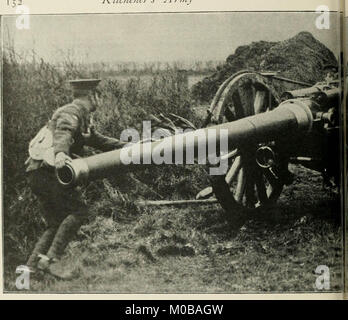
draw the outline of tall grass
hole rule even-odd
[[[14,267],[25,261],[44,226],[39,213],[39,205],[26,184],[24,163],[28,155],[28,143],[42,126],[48,121],[55,109],[69,102],[72,98],[67,80],[84,77],[98,77],[98,71],[88,71],[82,64],[77,65],[69,60],[58,67],[50,64],[35,56],[29,61],[17,55],[12,48],[4,51],[3,76],[3,143],[4,185],[4,238],[5,270],[13,272]],[[141,123],[152,113],[175,113],[187,118],[199,126],[199,122],[192,113],[193,101],[180,73],[175,69],[167,69],[166,72],[155,72],[145,82],[139,77],[133,77],[125,81],[120,82],[114,79],[105,79],[101,84],[103,105],[96,113],[94,118],[97,129],[109,136],[118,137],[123,129],[130,127],[141,129]],[[110,177],[109,182],[105,180],[91,183],[85,190],[93,215],[108,214],[118,210],[125,215],[130,214],[134,207],[129,205],[135,197],[172,198],[186,197],[194,194],[205,179],[200,168],[161,167],[159,168],[145,168],[133,174],[121,177]]]

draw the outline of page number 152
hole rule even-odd
[[[23,4],[23,0],[6,0],[7,4],[7,6],[11,6],[13,8],[17,6],[19,6]]]

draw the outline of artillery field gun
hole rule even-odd
[[[279,197],[284,186],[293,183],[293,175],[288,169],[289,162],[299,164],[322,173],[325,183],[340,185],[340,149],[339,108],[341,97],[339,81],[328,81],[311,86],[304,83],[279,77],[272,73],[261,73],[242,71],[232,76],[221,85],[211,104],[209,114],[205,123],[206,127],[193,132],[205,137],[204,143],[218,145],[221,139],[220,130],[227,129],[228,141],[228,152],[224,154],[217,153],[219,157],[228,163],[228,168],[223,175],[210,176],[212,186],[202,191],[197,198],[208,198],[214,193],[217,200],[226,211],[261,208],[275,203]],[[142,165],[131,163],[125,164],[122,160],[124,149],[91,156],[87,158],[74,160],[56,174],[62,185],[70,185],[107,176],[111,174],[133,169]],[[178,136],[167,137],[161,140],[144,143],[137,151],[142,163],[150,164],[144,159],[151,160],[151,153],[160,146],[164,148],[161,152],[185,152],[190,149],[197,152],[200,144],[196,139],[190,139],[192,132],[179,135],[183,143],[179,146],[173,142]],[[280,97],[272,84],[275,79],[292,83],[306,88],[283,92]],[[216,136],[210,136],[206,133],[212,129],[216,129]],[[135,146],[129,146],[130,150]]]

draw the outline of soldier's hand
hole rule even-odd
[[[95,131],[96,131],[94,126],[93,125],[89,127],[87,132],[86,133],[82,133],[83,138],[86,140],[90,139],[95,133]]]
[[[55,165],[56,169],[60,169],[65,166],[66,162],[69,162],[73,160],[67,155],[63,152],[61,152],[57,154],[55,160]]]

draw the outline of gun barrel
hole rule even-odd
[[[154,142],[143,143],[142,145],[136,144],[117,150],[99,154],[90,157],[74,160],[61,169],[56,172],[57,178],[62,185],[68,186],[78,184],[87,180],[91,180],[108,176],[112,172],[123,172],[128,169],[140,164],[156,164],[151,155],[156,149],[161,148],[176,154],[179,153],[185,154],[188,149],[196,153],[202,141],[206,146],[211,143],[217,145],[220,143],[221,135],[222,130],[227,130],[229,148],[235,148],[251,141],[256,142],[265,142],[273,140],[281,135],[292,136],[299,133],[306,133],[310,131],[312,127],[313,117],[311,110],[311,100],[289,100],[282,103],[274,110],[248,117],[235,121],[178,135],[171,136]],[[127,161],[130,151],[132,154],[137,153],[141,162],[137,164]],[[204,139],[192,139],[192,134],[196,137],[204,137]],[[207,130],[214,130],[216,134],[212,135]],[[180,139],[181,143],[176,143],[176,139]]]

